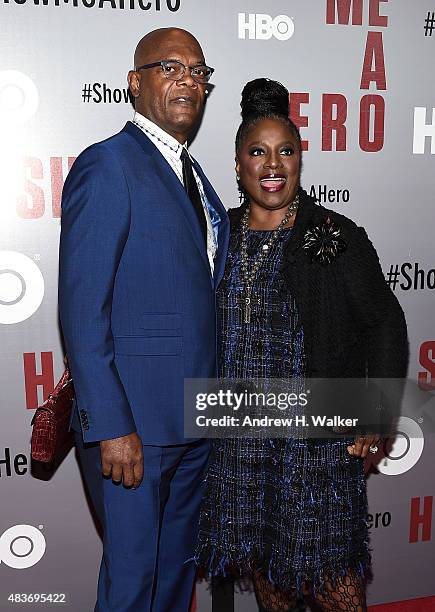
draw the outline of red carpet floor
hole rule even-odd
[[[392,603],[373,606],[369,606],[368,612],[435,612],[435,597],[429,597],[425,598],[421,598]],[[190,612],[200,612],[196,606],[196,598],[195,595]]]
[[[368,608],[369,612],[435,612],[435,597],[428,597],[426,598],[422,598],[410,600],[387,604],[372,606]]]

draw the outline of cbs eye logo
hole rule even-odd
[[[34,527],[29,525],[16,525],[6,530],[0,537],[0,564],[3,563],[8,566],[15,569],[25,569],[33,566],[40,561],[44,554],[46,549],[46,541],[41,531]]]
[[[38,309],[44,296],[44,280],[41,271],[32,259],[21,253],[14,251],[0,251],[0,324],[14,324],[25,320],[32,316]]]

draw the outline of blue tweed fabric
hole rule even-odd
[[[276,439],[232,438],[213,440],[212,450],[200,520],[196,559],[208,576],[233,574],[243,578],[259,568],[274,584],[285,590],[296,588],[301,592],[302,583],[309,583],[314,590],[321,588],[324,579],[351,572],[366,573],[370,560],[368,544],[366,488],[362,460],[350,456],[346,449],[349,439],[311,441],[300,438]],[[255,280],[253,295],[254,299],[251,324],[243,324],[242,302],[243,286],[240,271],[240,230],[233,234],[224,277],[218,292],[219,350],[219,369],[221,377],[243,379],[304,377],[304,357],[303,334],[295,302],[288,290],[281,274],[283,247],[293,231],[286,228],[272,248]],[[250,230],[248,234],[248,255],[252,258],[269,238],[270,232]]]

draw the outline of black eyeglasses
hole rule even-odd
[[[176,81],[181,79],[184,75],[187,69],[189,69],[191,75],[195,82],[202,84],[208,83],[215,69],[205,65],[187,66],[176,60],[162,60],[162,61],[151,63],[136,67],[136,71],[161,66],[164,75],[167,79]]]

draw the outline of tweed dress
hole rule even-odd
[[[249,577],[253,570],[261,570],[270,581],[284,590],[297,589],[300,594],[303,583],[309,583],[314,590],[322,587],[323,580],[352,571],[364,575],[370,563],[368,544],[366,491],[362,459],[350,456],[346,450],[349,440],[341,439],[316,441],[293,437],[285,439],[260,439],[232,437],[213,441],[200,520],[196,559],[208,577],[232,574],[239,578]],[[243,292],[243,283],[240,271],[240,229],[235,229],[232,235],[224,277],[218,291],[217,301],[220,336],[219,345],[219,375],[225,378],[277,378],[304,377],[304,335],[295,303],[281,273],[283,249],[293,229],[285,229],[270,250],[254,282],[253,295],[255,299],[250,324],[243,323],[240,298]],[[248,230],[248,256],[251,260],[270,236],[270,232]]]

